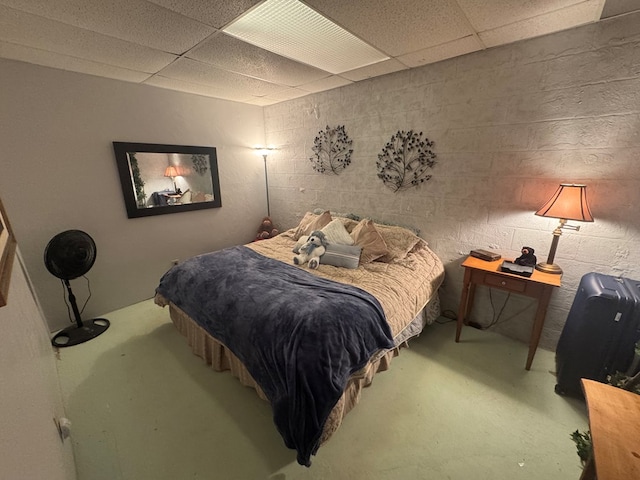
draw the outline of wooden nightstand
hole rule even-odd
[[[469,256],[462,264],[465,269],[463,288],[458,314],[456,336],[455,341],[459,342],[462,326],[468,324],[468,317],[473,305],[476,285],[481,285],[535,298],[539,300],[530,337],[528,357],[525,368],[529,371],[537,348],[544,323],[547,309],[553,288],[561,286],[561,275],[548,274],[535,270],[531,277],[527,277],[501,272],[499,268],[504,259],[490,262]]]
[[[585,466],[580,480],[595,480],[596,476],[601,480],[634,479],[640,478],[640,439],[637,434],[640,429],[640,395],[606,384],[583,378],[582,383],[588,410],[589,422],[593,448],[593,454]]]

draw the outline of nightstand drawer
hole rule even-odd
[[[507,277],[503,275],[497,275],[489,273],[485,275],[484,283],[489,286],[493,286],[509,290],[515,292],[525,292],[527,285],[527,281],[514,278]]]

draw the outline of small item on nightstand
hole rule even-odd
[[[475,249],[470,251],[470,255],[479,259],[487,261],[495,261],[501,258],[501,255],[487,250],[481,249]]]
[[[535,250],[531,247],[523,246],[521,250],[521,256],[514,260],[514,263],[518,264],[518,265],[534,267],[537,263],[537,258],[534,254]]]
[[[529,277],[533,274],[534,267],[522,265],[515,263],[507,261],[503,261],[500,267],[500,271],[508,273],[522,276]]]

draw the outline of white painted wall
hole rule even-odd
[[[48,328],[29,287],[27,278],[17,257],[13,267],[7,305],[0,308],[0,337],[2,344],[0,351],[0,377],[2,381],[0,400],[1,423],[0,434],[0,480],[38,479],[57,480],[71,480],[76,478],[71,441],[67,439],[63,444],[53,419],[64,417],[64,411],[53,351],[49,339]]]
[[[49,324],[53,331],[69,324],[61,283],[47,271],[43,262],[43,252],[48,242],[55,234],[68,229],[82,229],[93,237],[97,245],[97,259],[89,275],[92,295],[82,317],[92,318],[153,296],[159,278],[171,265],[171,259],[183,259],[193,255],[252,240],[266,210],[263,161],[251,151],[253,146],[264,142],[263,108],[191,95],[0,59],[0,195],[7,211]],[[222,208],[134,219],[127,218],[112,145],[113,141],[216,146],[221,186]],[[81,278],[71,282],[80,306],[88,296],[86,282]]]
[[[446,264],[447,277],[442,292],[443,308],[457,311],[462,281],[461,259],[473,248],[489,248],[513,259],[523,245],[534,247],[539,259],[545,261],[557,221],[533,215],[562,182],[586,183],[596,223],[582,224],[579,232],[566,231],[560,240],[556,261],[564,270],[563,285],[553,296],[540,346],[554,349],[582,274],[592,271],[640,279],[640,208],[640,168],[640,13],[611,20],[374,79],[264,108],[268,143],[281,147],[270,161],[272,213],[283,229],[295,225],[304,211],[320,208],[348,211],[419,227],[422,235]],[[438,160],[432,180],[412,190],[393,194],[377,177],[376,157],[394,132],[411,129],[422,132],[434,142]],[[315,174],[309,161],[315,136],[327,126],[344,125],[353,143],[352,165],[338,176]],[[501,318],[510,320],[499,327],[505,334],[527,340],[535,308],[534,300],[511,297]],[[486,289],[478,289],[474,319],[487,324],[502,307],[506,295],[494,291],[492,308]]]

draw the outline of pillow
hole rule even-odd
[[[331,244],[350,245],[354,245],[354,240],[346,229],[343,223],[340,219],[334,219],[321,229],[321,230],[325,235],[327,243]]]
[[[411,251],[421,239],[405,228],[396,226],[377,225],[376,227],[386,244],[388,249],[388,253],[376,259],[376,261],[387,263],[405,258],[409,251]]]
[[[321,264],[331,265],[338,267],[343,267],[353,269],[358,268],[362,247],[354,245],[329,244],[320,259]]]
[[[362,247],[361,263],[368,263],[389,253],[387,246],[384,239],[377,230],[371,219],[363,219],[356,225],[351,234],[355,242],[355,244]]]
[[[310,212],[307,212],[299,224],[294,233],[294,239],[297,240],[303,235],[308,235],[315,230],[321,230],[325,226],[330,223],[332,219],[329,211],[326,211],[319,215],[314,214]]]
[[[361,219],[367,218],[371,219],[375,225],[392,226],[396,226],[408,229],[417,236],[420,234],[420,229],[416,227],[383,220],[376,219],[369,216],[364,217],[360,215],[353,213],[342,213],[338,212],[330,211],[331,217],[341,217],[348,231],[351,231],[352,227],[350,228],[348,220],[355,220],[354,225],[358,223]],[[313,213],[318,214],[324,213],[322,209],[314,209]]]
[[[359,221],[344,217],[339,217],[345,228],[346,228],[347,232],[351,233]]]
[[[302,235],[297,241],[292,250],[294,254],[299,254],[300,252],[299,250],[302,245],[309,239],[308,235]]]
[[[361,220],[361,216],[351,213],[342,213],[338,212],[330,211],[331,215],[334,216],[346,218],[354,220],[356,220],[356,222]],[[314,209],[313,213],[318,214],[324,213],[322,209]]]
[[[189,203],[191,203],[192,195],[192,193],[188,188],[183,194],[180,199],[180,202],[184,204]]]
[[[205,202],[205,196],[204,192],[192,192],[192,196],[191,199],[193,203]]]

